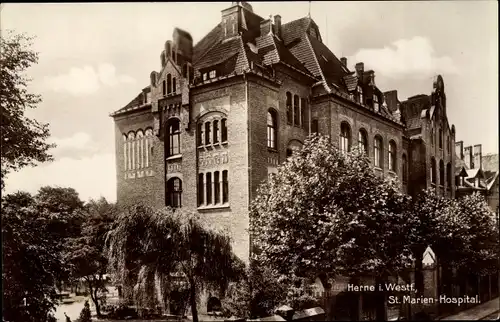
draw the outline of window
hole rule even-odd
[[[267,114],[267,144],[268,148],[276,149],[277,125],[276,119],[277,121],[276,113],[275,111],[270,109]]]
[[[210,71],[209,76],[209,78],[215,78],[216,76],[216,72],[217,71],[214,70]]]
[[[360,129],[358,135],[358,143],[359,149],[365,153],[368,153],[368,145],[367,134],[366,130],[362,129]]]
[[[167,205],[173,208],[178,208],[182,207],[182,181],[178,178],[171,178],[167,183]]]
[[[292,124],[293,123],[293,119],[292,102],[292,97],[290,92],[287,92],[286,95],[286,104],[287,118],[287,122],[288,124]]]
[[[359,85],[358,87],[358,93],[359,99],[359,103],[362,104],[364,103],[363,98],[363,92],[361,87]]]
[[[145,142],[145,166],[146,168],[150,166],[149,159],[150,161],[150,148],[152,151],[153,144],[152,139],[153,141],[153,133],[151,128],[147,129],[146,128],[145,137],[146,137]]]
[[[382,168],[383,164],[383,152],[382,154],[383,146],[381,137],[377,136],[374,141],[374,163],[375,167]]]
[[[137,168],[144,168],[144,157],[143,159],[144,151],[144,136],[142,130],[139,130],[137,133],[137,158]]]
[[[300,105],[299,97],[296,95],[294,95],[293,106],[294,119],[294,123],[296,126],[300,126],[300,108],[299,103]]]
[[[389,162],[389,170],[395,172],[396,172],[396,154],[397,156],[396,149],[396,145],[394,141],[390,141],[389,146],[388,152]]]
[[[128,169],[130,170],[134,169],[135,166],[134,161],[134,153],[135,149],[134,148],[135,144],[134,143],[135,137],[135,133],[133,132],[129,132],[128,137],[129,142],[128,143],[128,150],[127,148],[128,156]]]
[[[211,173],[207,173],[206,176],[206,202],[207,204],[211,204],[212,202],[212,180]]]
[[[445,170],[445,168],[443,160],[440,160],[439,165],[439,176],[440,182],[438,183],[442,186],[444,186]]]
[[[221,173],[223,174],[222,178],[223,186],[223,203],[227,203],[229,199],[228,192],[228,172],[229,171],[225,170]]]
[[[211,143],[210,140],[211,129],[210,122],[205,122],[205,145],[207,145]]]
[[[208,74],[207,73],[203,73],[203,81],[206,81],[208,77]]]
[[[406,154],[403,154],[402,157],[402,179],[403,183],[407,183],[408,179],[408,167]]]
[[[205,124],[201,123],[199,124],[198,125],[198,146],[203,146],[204,144],[204,125]]]
[[[373,98],[374,110],[378,112],[379,110],[379,106],[378,99],[377,95],[374,95]]]
[[[227,135],[228,131],[227,126],[227,121],[225,118],[221,120],[221,130],[222,128],[221,135],[221,141],[223,142],[227,142]]]
[[[171,89],[172,84],[170,83],[172,83],[171,74],[167,74],[167,94],[170,94],[172,90]]]
[[[162,91],[164,97],[166,94],[166,82],[165,79],[162,83]]]
[[[349,126],[346,122],[342,122],[341,124],[340,143],[340,150],[343,152],[348,152],[350,151],[351,139],[350,127]]]
[[[173,77],[172,82],[172,91],[175,95],[176,91],[176,79],[177,78]]]
[[[300,110],[301,120],[301,125],[304,126],[306,125],[305,117],[306,117],[307,104],[307,100],[305,98],[301,98]]]
[[[200,206],[204,204],[204,177],[203,173],[200,173],[198,176],[198,205]]]
[[[214,176],[214,204],[216,204],[220,203],[220,184],[219,171],[215,171]]]
[[[311,123],[311,132],[313,133],[317,133],[319,132],[318,121],[317,119],[313,119]]]
[[[438,134],[439,132],[439,139],[438,137],[439,143],[439,148],[442,149],[443,147],[443,135],[442,130],[440,127]]]
[[[168,125],[168,134],[169,138],[168,143],[168,156],[172,156],[175,155],[180,154],[180,121],[178,120],[172,120]]]
[[[127,170],[127,160],[128,162],[127,155],[127,137],[124,133],[122,136],[123,140],[123,144],[124,158],[124,170]]]
[[[451,167],[451,163],[448,163],[446,169],[447,180],[447,184],[448,188],[451,188],[452,180],[452,174]]]
[[[220,121],[217,120],[213,121],[213,142],[214,144],[219,142],[219,134],[220,136],[219,129],[219,122]]]
[[[430,171],[431,182],[432,184],[436,184],[436,162],[434,158],[431,158],[431,166]]]

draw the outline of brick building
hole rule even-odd
[[[221,14],[221,22],[195,45],[189,33],[176,28],[172,40],[167,40],[160,56],[160,71],[150,72],[150,83],[128,104],[112,114],[115,124],[118,204],[145,202],[156,207],[171,206],[184,208],[201,214],[207,224],[225,228],[230,232],[235,252],[245,260],[249,256],[248,208],[258,186],[313,132],[329,135],[341,149],[348,150],[355,145],[362,145],[380,176],[399,176],[402,191],[412,194],[432,185],[443,195],[454,197],[455,128],[448,123],[443,77],[439,76],[434,81],[434,89],[430,95],[417,95],[403,102],[398,101],[397,91],[383,92],[376,86],[374,71],[364,69],[364,63],[356,64],[355,70],[350,72],[345,58],[338,59],[324,44],[317,25],[309,16],[283,24],[279,15],[266,19],[253,12],[251,5],[245,2],[234,2]]]

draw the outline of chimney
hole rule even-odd
[[[271,33],[272,24],[270,19],[266,19],[268,20],[263,20],[260,24],[260,31],[261,31],[260,35],[262,36],[267,35],[270,31]]]
[[[482,145],[480,144],[476,144],[478,145],[474,145],[474,158],[473,160],[475,168],[482,168]]]
[[[360,62],[355,65],[355,69],[358,76],[358,77],[362,77],[364,70],[364,63],[362,62]]]
[[[274,29],[274,34],[280,38],[281,38],[281,16],[279,15],[275,15],[274,18],[274,25],[275,31]]]
[[[467,146],[469,147],[465,147],[464,150],[465,154],[464,159],[466,165],[469,169],[473,169],[474,167],[473,161],[472,146]]]
[[[463,142],[464,141],[457,141],[459,142],[455,142],[455,150],[456,154],[460,160],[462,160],[464,159]]]
[[[346,67],[347,67],[347,59],[346,57],[342,57],[340,60],[343,66]]]

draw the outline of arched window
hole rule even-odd
[[[130,170],[134,169],[135,164],[134,163],[134,159],[135,147],[134,149],[135,133],[133,132],[129,132],[128,136],[128,150],[127,148],[128,156],[128,169]]]
[[[358,143],[359,149],[365,153],[368,153],[368,144],[367,133],[365,129],[360,129],[358,135]]]
[[[213,142],[214,144],[219,142],[219,137],[220,133],[219,128],[219,122],[218,120],[214,120],[213,123]]]
[[[176,79],[177,78],[173,77],[172,82],[172,91],[175,95],[177,86],[176,83]]]
[[[432,184],[436,184],[436,160],[433,158],[431,158],[431,167],[430,171],[431,181]]]
[[[173,208],[178,208],[182,207],[182,181],[178,178],[172,178],[168,180],[167,185],[167,205]]]
[[[443,146],[443,135],[441,127],[439,130],[439,136],[438,141],[439,139],[438,143],[439,141],[439,148],[441,148],[442,150]]]
[[[277,130],[277,114],[275,110],[269,109],[267,115],[267,144],[268,148],[276,149],[277,145],[276,146]]]
[[[172,119],[168,124],[168,138],[169,136],[168,143],[168,156],[172,156],[175,155],[180,154],[180,121],[176,119]]]
[[[141,129],[137,133],[137,168],[144,168],[144,135]]]
[[[402,157],[402,179],[403,183],[407,183],[408,179],[408,167],[406,154],[403,154]]]
[[[221,141],[223,142],[227,142],[227,136],[228,132],[227,125],[227,121],[225,118],[221,120]]]
[[[162,93],[164,97],[166,94],[166,82],[167,81],[163,80],[162,85]]]
[[[210,122],[205,122],[205,145],[209,144],[211,143],[210,138],[211,130],[211,126]]]
[[[167,94],[170,94],[172,91],[172,79],[171,74],[167,74]]]
[[[298,95],[294,95],[293,106],[294,119],[294,123],[296,126],[300,126],[300,105],[299,107],[300,101]]]
[[[380,136],[376,136],[374,140],[374,163],[375,167],[382,168],[383,166],[383,146],[382,139]]]
[[[440,160],[439,165],[439,178],[440,180],[439,184],[442,186],[444,186],[445,170],[445,168],[443,160]]]
[[[152,130],[151,128],[147,128],[145,134],[145,166],[146,168],[150,166],[150,161],[149,163],[150,157],[150,152],[152,148],[152,139],[153,139],[152,135]]]
[[[389,170],[392,171],[396,172],[396,154],[397,156],[396,146],[395,142],[391,140],[389,143],[388,155],[389,159]]]
[[[124,170],[127,170],[127,160],[128,162],[127,153],[127,137],[124,133],[123,135],[123,143],[124,159]]]
[[[451,163],[448,163],[446,168],[447,184],[448,188],[451,188],[452,182],[452,172]]]
[[[293,119],[292,100],[292,96],[290,92],[286,92],[286,104],[287,118],[287,122],[288,124],[292,124],[293,123]]]
[[[203,146],[204,144],[204,125],[203,123],[199,123],[198,126],[198,131],[197,135],[198,139],[198,146]]]
[[[351,134],[349,125],[345,122],[341,122],[340,145],[340,150],[343,152],[348,152],[350,151],[351,141]]]

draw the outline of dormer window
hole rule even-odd
[[[214,70],[210,71],[209,76],[209,78],[215,78],[216,74],[216,72],[217,71]]]
[[[379,111],[379,106],[378,99],[377,95],[374,95],[373,98],[373,103],[375,111]]]
[[[203,81],[206,81],[208,78],[208,74],[207,73],[203,73]]]
[[[358,87],[359,103],[361,104],[365,103],[363,101],[363,92],[361,87],[359,85]]]

